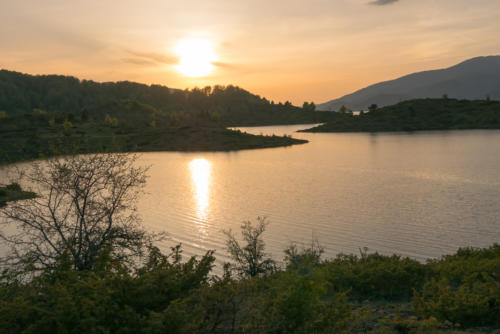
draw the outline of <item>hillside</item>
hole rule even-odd
[[[416,99],[377,109],[366,113],[362,113],[358,116],[347,113],[336,113],[337,119],[313,128],[302,131],[304,132],[364,132],[397,131],[436,130],[463,129],[500,129],[500,101],[478,100],[473,101],[450,99]]]
[[[64,76],[36,76],[0,70],[0,163],[11,162],[63,154],[122,151],[222,151],[294,145],[308,142],[287,137],[251,135],[226,129],[226,126],[301,123],[310,123],[324,120],[333,113],[316,113],[293,106],[289,102],[276,104],[235,86],[219,86],[181,90],[155,85],[149,86],[130,82],[100,83]]]
[[[405,100],[423,98],[439,98],[446,94],[451,98],[464,99],[484,99],[488,96],[492,99],[500,100],[500,56],[490,56],[473,58],[449,68],[415,73],[396,79],[372,85],[337,99],[318,105],[318,110],[339,110],[342,105],[353,110],[366,110],[369,105],[376,104],[380,107],[394,104]]]
[[[221,125],[231,126],[313,123],[327,121],[332,113],[325,112],[313,112],[294,106],[290,102],[278,103],[273,102],[235,86],[218,86],[181,90],[159,85],[146,85],[127,81],[100,83],[68,76],[52,75],[34,76],[0,69],[0,110],[10,115],[21,113],[30,113],[36,109],[58,114],[61,118],[80,117],[89,117],[95,119],[104,119],[106,114],[113,113],[118,119],[125,110],[120,109],[120,104],[127,101],[147,106],[147,114],[156,115],[160,114],[174,122],[179,118],[186,118],[198,113],[203,113]]]
[[[225,151],[283,146],[306,143],[307,141],[288,137],[270,136],[258,136],[227,129],[214,121],[210,115],[201,112],[169,115],[135,101],[122,101],[108,105],[104,110],[109,111],[102,117],[95,114],[88,115],[85,111],[80,114],[51,112],[37,109],[30,113],[25,112],[4,116],[0,121],[0,164],[63,154],[107,152],[193,151]]]

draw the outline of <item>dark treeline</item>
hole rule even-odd
[[[334,113],[334,119],[320,126],[304,131],[309,132],[364,132],[397,131],[438,130],[465,129],[500,129],[500,102],[487,100],[458,100],[445,97],[441,99],[421,99],[405,101],[392,106],[379,108],[375,105],[369,106],[369,112],[362,112],[358,115],[354,115],[344,108],[344,112]]]
[[[115,82],[99,83],[67,76],[52,75],[34,76],[0,69],[0,109],[10,115],[21,112],[29,113],[36,109],[60,113],[62,118],[75,117],[87,117],[103,119],[107,113],[118,117],[127,110],[122,110],[121,105],[127,101],[140,104],[151,113],[165,113],[173,121],[183,113],[203,113],[227,126],[287,124],[320,122],[328,120],[332,113],[327,112],[314,112],[314,107],[301,108],[294,106],[289,102],[275,103],[233,85],[196,88],[189,90],[174,89],[159,85],[147,85],[130,82]]]

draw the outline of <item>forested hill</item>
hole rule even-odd
[[[193,151],[223,151],[284,146],[308,142],[288,137],[268,136],[256,136],[227,129],[226,126],[308,123],[318,122],[334,114],[329,112],[317,113],[308,105],[304,108],[293,107],[290,103],[276,104],[235,86],[219,86],[188,90],[179,90],[157,85],[147,85],[129,82],[99,83],[66,76],[33,76],[4,70],[0,70],[0,164],[63,154],[102,152]]]
[[[327,112],[314,112],[293,106],[290,102],[275,103],[235,86],[219,86],[181,90],[159,85],[148,85],[125,81],[100,83],[68,76],[52,75],[34,76],[0,69],[0,110],[9,115],[17,113],[30,113],[34,110],[42,110],[51,113],[57,113],[59,118],[91,117],[97,119],[104,119],[107,113],[116,118],[126,117],[126,109],[116,107],[126,102],[140,104],[152,113],[160,114],[173,120],[198,113],[202,113],[225,126],[310,123],[326,121],[332,114]]]
[[[500,101],[476,100],[472,101],[444,98],[442,99],[419,99],[402,102],[395,105],[379,108],[375,105],[371,106],[371,112],[354,115],[346,109],[344,113],[335,113],[336,119],[302,132],[364,132],[397,131],[438,130],[465,129],[500,129]]]

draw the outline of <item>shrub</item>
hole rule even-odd
[[[286,266],[286,270],[298,270],[302,272],[308,272],[313,270],[319,267],[321,263],[321,257],[324,252],[324,248],[321,246],[317,240],[313,240],[308,247],[303,246],[299,251],[297,244],[292,244],[284,251],[285,255],[284,261]]]
[[[276,333],[335,333],[345,330],[351,314],[351,305],[347,302],[346,295],[342,293],[327,297],[327,282],[319,275],[302,275],[296,271],[289,271],[285,272],[278,272],[267,278],[259,278],[253,281],[259,290],[258,297],[254,300],[253,315],[249,328],[249,332]]]
[[[421,316],[426,317],[433,316],[440,320],[446,320],[460,325],[464,327],[477,326],[496,326],[500,325],[500,285],[485,273],[483,277],[484,282],[472,280],[465,283],[456,288],[448,281],[444,279],[440,280],[433,280],[426,284],[421,294],[416,293],[413,301],[414,307]]]
[[[116,117],[112,117],[107,114],[106,113],[105,120],[105,124],[111,127],[116,127],[118,124],[118,119]]]
[[[429,264],[437,274],[436,278],[426,283],[421,293],[415,293],[413,303],[418,313],[423,317],[433,316],[441,320],[447,320],[461,325],[465,327],[474,326],[500,326],[500,245],[496,244],[486,249],[465,248],[458,250],[456,254],[444,257],[438,261],[434,261]]]
[[[328,261],[322,270],[325,272],[325,276],[331,284],[334,291],[351,291],[351,295],[356,298],[363,299],[409,299],[412,295],[414,289],[420,290],[430,273],[429,269],[424,265],[414,260],[395,255],[391,256],[386,256],[376,253],[368,255],[365,254],[360,257],[353,255],[348,255],[340,254],[337,258],[332,261]]]

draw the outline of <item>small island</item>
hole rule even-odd
[[[375,105],[370,106],[368,113],[361,111],[357,116],[345,108],[339,112],[335,112],[335,119],[316,127],[299,131],[303,132],[387,132],[433,130],[480,129],[500,129],[500,102],[488,100],[460,100],[444,97],[440,99],[418,99],[406,101],[390,106],[379,108]]]
[[[5,186],[0,185],[0,207],[5,206],[7,202],[34,198],[37,196],[35,193],[27,191],[22,190],[21,186],[17,183],[13,183]]]

